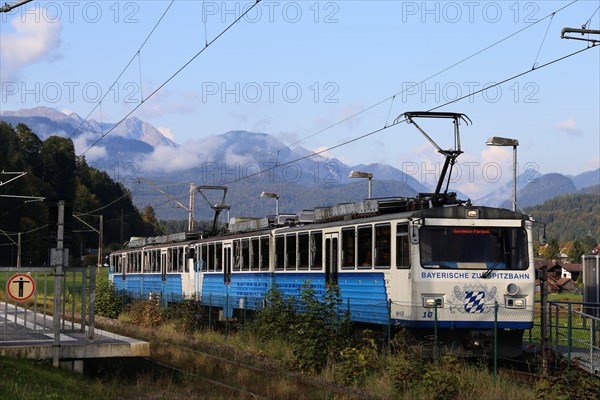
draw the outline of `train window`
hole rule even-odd
[[[309,233],[298,233],[298,246],[299,262],[298,269],[308,270],[309,266]]]
[[[357,239],[358,245],[358,262],[359,268],[368,268],[372,267],[373,263],[372,246],[372,226],[362,226],[358,228],[358,235]]]
[[[318,231],[319,232],[311,232],[310,237],[310,247],[311,255],[310,253],[311,263],[311,270],[322,270],[322,232]]]
[[[263,270],[268,270],[269,268],[270,255],[269,248],[269,237],[261,237],[260,240],[260,269]]]
[[[208,250],[207,251],[207,260],[206,258],[207,263],[207,267],[209,272],[214,272],[215,270],[215,266],[214,259],[215,261],[214,243],[208,243],[207,246]]]
[[[527,269],[526,233],[522,228],[498,227],[494,228],[488,227],[483,228],[438,226],[425,226],[420,228],[421,245],[420,254],[421,263],[424,267],[433,268],[486,269],[490,270],[507,269]]]
[[[143,252],[140,251],[136,252],[137,270],[136,272],[141,273],[142,271],[142,253]]]
[[[193,271],[196,273],[197,269],[196,248],[191,246],[188,249],[187,255],[186,266],[186,272],[189,272],[189,260],[191,260],[193,268]]]
[[[145,273],[149,272],[149,266],[150,268],[149,259],[149,252],[146,250],[142,252],[142,265],[143,267],[142,272]]]
[[[185,255],[185,248],[183,247],[179,247],[178,250],[178,272],[187,272],[187,265]]]
[[[285,242],[284,236],[282,235],[278,235],[277,237],[276,235],[275,246],[275,269],[278,270],[283,270],[284,266]]]
[[[347,269],[354,269],[356,265],[355,237],[355,228],[353,227],[351,228],[346,228],[342,230],[342,268]]]
[[[410,268],[410,264],[409,253],[410,248],[408,232],[408,224],[397,224],[396,241],[396,266],[398,269],[403,268]]]
[[[170,248],[171,257],[172,267],[171,272],[177,272],[178,268],[179,260],[178,253],[178,249],[176,248]]]
[[[230,284],[231,282],[231,266],[232,260],[231,253],[232,255],[231,249],[232,251],[231,246],[225,246],[224,251],[224,271],[223,275],[225,284]],[[218,245],[222,246],[222,243]]]
[[[391,225],[387,224],[383,225],[375,225],[375,264],[376,268],[391,268]]]
[[[286,236],[286,269],[291,270],[296,270],[296,248],[297,250],[296,241],[296,234],[290,234]]]
[[[257,238],[252,238],[251,241],[251,248],[250,246],[251,255],[250,262],[251,260],[250,269],[253,270],[258,270],[260,262],[259,261],[260,252],[259,247],[259,239]]]
[[[160,272],[160,266],[159,262],[160,258],[160,252],[157,250],[153,250],[152,253],[153,263],[152,272]]]
[[[120,272],[119,267],[118,259],[115,255],[111,255],[110,258],[110,266],[112,267],[112,271],[113,273],[117,273]]]
[[[242,270],[244,271],[248,271],[250,266],[249,242],[249,239],[242,239],[241,242]]]
[[[200,259],[201,264],[201,268],[203,272],[206,272],[208,270],[208,266],[207,262],[208,258],[208,247],[206,244],[202,244],[201,247],[201,261]]]
[[[235,240],[234,242],[233,240],[233,261],[232,270],[235,271],[240,271],[241,265],[241,255],[240,242],[239,240]]]
[[[215,246],[215,270],[220,273],[223,269],[223,264],[222,247],[223,247],[222,243],[216,243]]]

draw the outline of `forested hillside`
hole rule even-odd
[[[130,193],[122,184],[114,182],[106,173],[89,166],[84,157],[76,157],[72,140],[52,135],[43,141],[24,124],[19,124],[14,128],[5,122],[0,122],[0,181],[0,265],[6,266],[15,265],[19,232],[21,240],[22,266],[47,264],[49,233],[55,229],[52,225],[55,221],[49,221],[49,208],[56,205],[59,200],[64,200],[73,213],[95,229],[99,228],[100,214],[104,219],[104,248],[116,246],[133,235],[154,235],[158,228],[152,208],[145,209],[143,216],[133,204]],[[71,260],[77,264],[90,248],[95,252],[98,246],[98,234],[74,217],[69,222],[72,233],[69,238]],[[16,179],[14,172],[27,172],[25,176]],[[30,197],[43,197],[44,201],[35,201]]]
[[[590,242],[593,238],[597,243],[600,236],[600,193],[596,190],[595,193],[585,194],[569,194],[556,197],[547,201],[542,205],[526,208],[524,212],[531,215],[537,220],[547,224],[547,237],[557,239],[559,243],[563,243],[575,240]]]

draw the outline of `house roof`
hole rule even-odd
[[[562,267],[566,270],[570,272],[582,272],[583,269],[582,264],[578,263],[563,263]]]
[[[558,266],[563,268],[569,272],[582,272],[583,268],[582,269],[582,264],[576,263],[570,263],[558,261],[546,260],[535,260],[534,262],[536,271],[543,266],[547,266],[549,271],[553,271],[554,267]]]

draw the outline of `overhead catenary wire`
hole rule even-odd
[[[390,125],[386,125],[350,139],[331,146],[294,159],[289,161],[266,168],[254,173],[222,183],[225,186],[257,176],[297,162],[341,147],[350,144],[388,129],[408,120],[399,116]],[[526,75],[591,49],[596,46],[589,46],[549,61],[534,68],[523,71],[483,88],[444,103],[425,111],[429,112],[434,111],[465,99],[490,89]],[[169,202],[167,200],[156,204],[157,207]],[[181,200],[185,199],[187,195],[174,198]]]
[[[280,165],[266,169],[249,176],[254,176],[285,165],[302,160],[315,155],[321,154],[362,139],[375,134],[404,121],[393,122],[394,124],[387,126],[387,120],[386,125],[382,128],[369,132],[347,141],[335,145],[326,149],[320,150]],[[533,23],[483,49],[476,53],[458,62],[425,79],[430,79],[456,66],[492,47],[525,30],[547,18],[559,11],[578,1],[576,0],[549,15],[536,21]],[[534,68],[529,71],[522,73],[498,83],[487,87],[431,109],[434,110],[443,107],[491,88],[493,87],[524,75],[528,72],[539,69],[565,58],[583,51],[582,50],[561,58]],[[323,129],[318,132],[293,144],[296,144],[316,135],[332,127],[340,124],[360,114],[365,111],[392,99],[397,95],[403,93],[401,91],[370,107],[342,120],[327,128]],[[155,93],[159,90],[179,73],[184,68],[198,56],[202,51],[216,40],[220,35],[208,44],[179,70],[166,81],[155,91],[151,94]],[[82,155],[86,153],[103,138],[111,132],[114,127],[102,135],[102,137],[85,151]],[[117,123],[115,127],[122,122],[142,104],[140,104],[124,118]],[[222,34],[240,19],[236,20],[220,34]],[[238,179],[228,182],[230,184],[246,178],[245,176],[244,178]],[[101,208],[102,209],[108,207],[108,205]],[[112,204],[119,200],[115,200]],[[160,202],[157,206],[161,205]]]
[[[147,100],[151,98],[186,68],[208,48],[220,38],[252,10],[258,4],[263,0],[257,0],[254,4],[242,13],[230,24],[221,31],[215,38],[210,41],[200,50],[195,54],[177,70],[147,96],[145,100]],[[145,103],[142,102],[138,104],[116,123],[104,133],[84,151],[79,155],[82,156],[84,155],[89,151],[123,122]]]
[[[152,97],[186,67],[207,48],[255,7],[262,0],[255,0],[257,1],[237,18],[218,35],[213,39],[209,43],[205,32],[206,41],[206,45],[178,70],[145,99],[141,98],[141,102],[136,106],[120,120],[105,132],[101,132],[101,136],[79,155],[83,156],[88,152],[130,116],[148,99]],[[421,84],[451,69],[488,50],[541,22],[548,18],[552,18],[555,14],[560,12],[577,2],[579,0],[574,0],[569,3],[559,8],[553,12],[489,45],[480,50],[429,76],[414,85]],[[320,134],[378,106],[388,101],[392,101],[397,96],[403,93],[406,90],[402,90],[370,106],[297,141],[287,147],[291,147]],[[174,1],[172,0],[142,44],[124,69],[111,86],[114,86],[133,61],[138,55],[171,7]],[[92,114],[108,93],[107,92],[70,137],[72,137],[75,133]],[[141,60],[140,62],[140,80],[141,78]],[[390,114],[392,109],[392,105],[390,105]],[[277,154],[277,162],[279,154],[280,149]]]
[[[460,60],[425,78],[420,81],[415,83],[415,86],[422,84],[435,77],[473,58],[498,45],[511,38],[549,18],[553,18],[554,15],[564,10],[580,0],[574,0],[549,14],[543,17],[491,44]],[[393,101],[394,98],[404,93],[408,88],[406,88],[359,111],[311,134],[289,145],[288,147],[294,146],[320,134],[343,123],[364,113],[388,101]],[[278,153],[282,150],[281,148]]]
[[[126,65],[117,77],[109,87],[109,88],[100,99],[84,119],[80,123],[74,131],[70,134],[68,138],[72,138],[87,121],[100,105],[109,93],[111,89],[115,86],[123,75],[128,69],[132,62],[133,62],[137,57],[139,61],[138,55],[146,44],[150,38],[162,21],[170,9],[173,4],[175,0],[171,0],[171,1],[156,23],[138,49],[134,54]],[[141,78],[141,64],[140,66],[140,80]],[[140,87],[140,94],[141,92],[141,85]]]
[[[178,69],[144,99],[147,100],[151,98],[186,68],[208,48],[212,45],[259,4],[263,0],[255,0],[255,3],[238,16],[233,22],[226,27],[214,38],[209,42]],[[140,102],[114,125],[105,132],[101,132],[101,136],[84,151],[78,157],[82,157],[101,141],[105,137],[108,135],[145,103]],[[147,42],[150,37],[162,20],[175,0],[172,0],[145,40],[126,66],[119,75],[111,87],[115,85],[130,65]],[[75,134],[98,107],[101,107],[102,101],[109,92],[108,90],[92,110],[68,138],[72,138]],[[62,174],[65,170],[63,170],[51,179],[55,179],[58,175]]]
[[[406,118],[402,119],[399,117],[394,120],[392,124],[384,126],[327,148],[319,150],[287,162],[282,164],[277,165],[243,177],[224,183],[225,186],[251,177],[256,176],[283,166],[289,165],[307,158],[327,152],[368,137],[406,121]],[[588,47],[575,51],[564,56],[560,57],[531,69],[528,69],[522,72],[470,93],[449,101],[427,110],[427,112],[434,111],[465,99],[497,86],[501,85],[508,82],[538,70],[586,51],[595,46],[588,46]]]

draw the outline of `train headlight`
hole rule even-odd
[[[516,295],[519,291],[519,287],[515,284],[514,283],[510,283],[507,287],[507,293],[512,296]]]
[[[479,210],[477,209],[467,209],[466,212],[466,218],[471,219],[475,219],[479,218]]]
[[[527,308],[526,307],[526,299],[521,297],[517,298],[513,297],[506,297],[505,302],[506,308],[521,309]]]
[[[518,298],[514,300],[514,304],[515,308],[525,308],[526,304],[526,300],[523,298]]]
[[[426,295],[422,297],[423,301],[423,307],[428,308],[434,308],[437,304],[437,308],[443,308],[444,303],[443,298],[442,296],[436,296]]]

